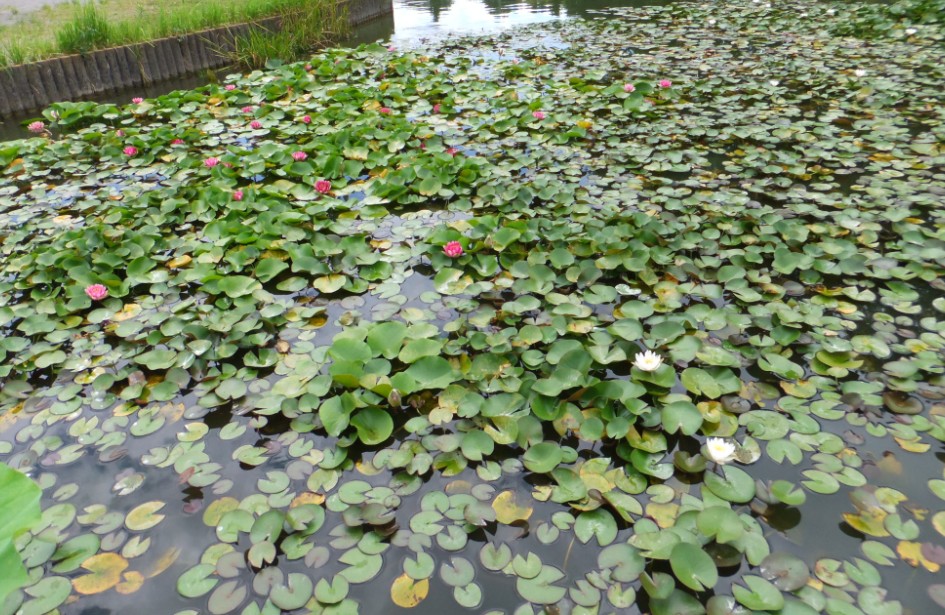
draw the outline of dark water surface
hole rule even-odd
[[[292,458],[283,452],[258,470],[227,462],[236,447],[278,442],[293,430],[275,417],[262,426],[238,403],[204,412],[194,394],[173,400],[188,410],[148,436],[125,440],[122,456],[104,447],[89,446],[84,456],[59,466],[56,452],[45,457],[24,451],[5,458],[12,466],[36,467],[31,476],[40,480],[45,472],[55,473],[56,490],[73,482],[81,488],[70,501],[81,513],[85,507],[111,500],[110,512],[126,513],[143,500],[160,499],[168,503],[166,522],[150,535],[155,542],[141,560],[152,560],[172,549],[180,547],[179,562],[194,562],[215,540],[201,520],[203,502],[215,500],[214,486],[194,489],[172,471],[157,471],[148,461],[156,450],[173,448],[184,436],[183,425],[191,421],[206,423],[214,433],[233,423],[247,427],[237,438],[203,438],[210,459],[225,461],[219,473],[232,487],[226,495],[240,499],[258,492],[256,485],[268,471],[290,469]],[[665,2],[585,1],[514,3],[473,0],[397,0],[394,13],[358,28],[345,43],[351,45],[383,39],[401,47],[424,39],[505,31],[517,26],[593,15],[599,9]],[[518,603],[513,577],[478,568],[478,554],[484,542],[507,543],[516,555],[533,552],[574,579],[595,568],[599,548],[563,539],[545,545],[536,538],[536,528],[563,507],[539,502],[529,523],[520,527],[501,525],[471,534],[466,548],[453,552],[434,546],[425,550],[439,563],[459,556],[477,565],[476,580],[482,588],[483,602],[476,612],[514,608]],[[854,489],[843,486],[838,494],[823,497],[810,492],[805,506],[784,511],[754,511],[766,519],[772,551],[792,552],[810,563],[825,557],[846,560],[860,556],[861,534],[837,521],[853,509],[845,495]],[[872,485],[890,486],[912,496],[911,505],[936,512],[941,505],[924,485],[929,476],[943,476],[945,446],[936,441],[925,455],[905,455],[890,438],[869,436],[865,426],[824,420],[821,427],[856,445],[865,465],[860,469]],[[61,609],[64,614],[105,615],[133,612],[158,615],[193,607],[194,601],[179,597],[175,584],[183,568],[178,565],[144,583],[138,592],[128,595],[112,592],[86,597]],[[903,614],[924,615],[942,612],[926,595],[927,575],[921,570],[901,565],[881,570],[890,599],[903,601]],[[352,585],[351,596],[361,602],[361,614],[408,612],[391,604],[386,591],[401,572],[401,561],[387,561],[379,576],[365,585]],[[434,574],[427,599],[409,612],[420,614],[444,614],[463,611],[452,598],[452,588]],[[763,455],[750,473],[763,480],[802,481],[805,466],[778,465]],[[464,481],[478,482],[474,470],[468,469],[448,479],[435,472],[424,477],[411,503],[425,493],[448,492]],[[124,102],[137,95],[150,96],[205,84],[206,76],[158,83],[147,89],[113,95],[109,99]],[[144,489],[128,500],[111,497],[118,476],[137,471],[147,477]],[[330,301],[326,306],[327,323],[336,323],[345,311],[369,312],[374,304]],[[431,279],[418,272],[405,283],[403,292],[411,302],[433,286]],[[494,483],[495,490],[530,491],[525,474],[504,475]],[[20,121],[0,125],[0,140],[28,136]],[[43,437],[69,441],[70,422],[59,421]],[[350,469],[340,481],[361,480],[384,485],[385,471],[375,478]],[[418,510],[405,504],[396,511],[398,525],[406,528]],[[0,444],[18,439],[28,420],[24,419],[0,436]],[[305,563],[279,563],[284,572],[306,572]],[[339,329],[331,324],[319,330],[318,340],[329,340]],[[330,512],[324,528],[341,527],[340,514]],[[898,419],[889,413],[870,422],[894,426]],[[673,478],[667,484],[679,492],[691,487]],[[337,572],[344,565],[330,560],[321,569]],[[631,536],[632,529],[622,525],[616,543]],[[628,612],[646,612],[645,598]],[[718,594],[730,591],[725,579],[715,589]],[[392,549],[384,555],[403,557],[404,549]],[[585,453],[580,442],[561,440]],[[373,453],[364,451],[360,461],[368,463]],[[771,400],[759,403],[763,408],[776,409]],[[617,457],[613,449],[593,452]],[[248,548],[244,535],[236,550]],[[922,300],[927,310],[933,296]],[[737,570],[725,571],[735,579]]]

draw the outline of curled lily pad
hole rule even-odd
[[[743,579],[745,586],[733,585],[733,592],[739,603],[750,609],[759,611],[764,610],[776,610],[784,607],[784,597],[776,586],[760,577],[752,575],[746,575]]]

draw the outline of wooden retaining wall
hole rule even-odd
[[[62,57],[0,69],[0,120],[40,111],[55,102],[80,99],[194,74],[203,70],[227,65],[231,61],[219,52],[232,51],[235,38],[257,28],[276,29],[280,24],[280,19],[276,17],[255,22],[221,27],[185,35]],[[340,9],[347,10],[349,26],[353,27],[393,12],[392,0],[341,0]]]

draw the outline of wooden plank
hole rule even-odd
[[[114,83],[120,88],[125,88],[129,87],[132,74],[131,68],[128,64],[124,49],[123,47],[118,47],[109,50],[109,63],[114,75]]]
[[[0,116],[5,118],[13,114],[12,102],[16,99],[17,89],[13,77],[13,71],[9,70],[0,70],[0,89],[7,94],[0,98]]]
[[[163,41],[165,56],[169,60],[171,71],[172,76],[184,76],[187,72],[184,63],[182,51],[179,42],[176,38],[168,38]]]
[[[148,45],[156,63],[156,69],[158,81],[162,81],[167,80],[169,76],[173,76],[171,72],[169,63],[163,52],[163,47],[159,41]]]
[[[58,91],[55,85],[49,61],[45,61],[36,64],[36,72],[38,79],[34,84],[37,101],[41,107],[45,108],[49,104],[58,99]]]
[[[225,30],[218,29],[207,32],[210,41],[208,48],[208,67],[215,67],[223,64],[226,52],[233,50],[232,40],[232,36],[228,36]]]
[[[125,68],[127,75],[126,87],[140,87],[144,84],[145,80],[139,61],[133,52],[130,46],[120,47],[120,60]]]
[[[197,68],[201,70],[210,66],[211,60],[209,52],[207,48],[206,33],[201,33],[197,34],[191,35],[193,45],[196,51],[196,56],[198,59],[198,64]]]
[[[50,102],[57,102],[72,99],[69,86],[69,80],[65,73],[63,61],[58,58],[50,63],[51,74],[58,94],[56,99]]]
[[[95,61],[98,67],[102,86],[102,92],[110,92],[116,90],[116,85],[118,82],[118,76],[113,68],[111,59],[109,56],[109,50],[105,50],[94,53]]]
[[[76,80],[73,83],[73,97],[76,98],[86,96],[93,92],[93,88],[91,82],[91,75],[84,57],[74,55],[69,57],[69,61],[76,76]]]
[[[95,59],[94,54],[83,54],[80,57],[87,71],[89,78],[88,83],[89,87],[88,89],[90,94],[101,93],[104,88],[99,66]]]
[[[185,74],[190,74],[196,71],[196,59],[189,38],[190,37],[182,36],[176,39],[179,50],[182,60],[182,69]]]
[[[23,107],[23,110],[36,110],[41,109],[44,105],[44,98],[39,95],[42,86],[39,75],[39,70],[36,64],[28,64],[23,66],[23,78],[24,90],[28,95],[28,99],[31,105]]]
[[[74,56],[66,56],[60,59],[59,65],[63,74],[63,88],[69,100],[73,100],[79,97],[78,90],[83,84],[75,69]]]
[[[17,67],[17,69],[10,72],[11,80],[15,86],[11,89],[14,93],[9,97],[10,109],[13,114],[22,111],[36,108],[33,97],[26,80],[26,71],[21,67]]]
[[[134,51],[144,69],[145,80],[144,85],[149,86],[153,83],[159,80],[158,68],[150,45],[142,45],[134,46]]]

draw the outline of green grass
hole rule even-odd
[[[282,27],[277,31],[255,30],[246,35],[238,37],[235,42],[235,51],[228,54],[233,63],[249,69],[265,67],[271,60],[290,60],[302,57],[311,51],[313,47],[324,46],[341,35],[346,27],[346,21],[343,14],[333,6],[320,5],[303,12],[287,12],[283,14]]]
[[[94,4],[90,3],[82,6],[73,20],[68,23],[56,33],[56,40],[58,49],[65,53],[81,53],[108,46],[111,39],[110,31],[111,27],[106,18]]]
[[[324,30],[339,31],[338,20],[327,18],[334,13],[335,0],[88,0],[44,9],[24,16],[23,20],[12,25],[0,27],[0,66],[7,66],[72,53],[76,53],[192,32],[223,25],[245,22],[276,15],[314,15],[326,20]],[[323,42],[323,33],[314,31],[311,26],[318,21],[310,20],[311,24],[296,27],[297,32],[303,31],[314,37],[315,42]],[[274,46],[275,50],[293,48],[289,42]],[[253,44],[258,48],[263,44],[258,41]],[[289,36],[286,41],[294,40],[295,36]]]

